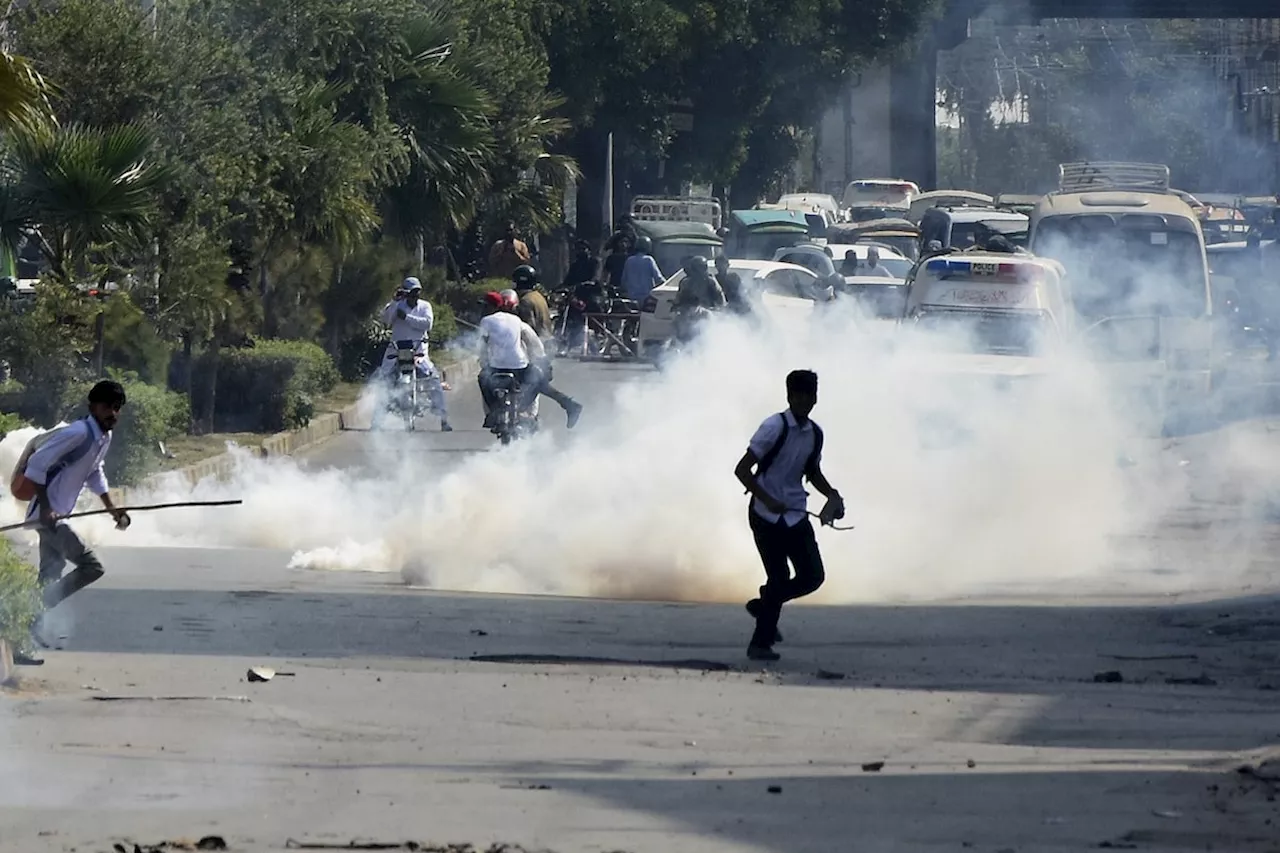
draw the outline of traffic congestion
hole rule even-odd
[[[624,264],[611,264],[608,256],[574,270],[595,272],[589,281],[565,281],[554,297],[559,354],[662,363],[693,343],[705,325],[743,316],[782,322],[803,335],[797,316],[839,314],[852,330],[941,332],[964,343],[950,358],[986,371],[1022,371],[1026,361],[1071,353],[1104,365],[1125,395],[1142,399],[1146,411],[1169,430],[1232,414],[1241,386],[1264,379],[1275,348],[1275,324],[1270,320],[1280,277],[1270,260],[1280,234],[1277,199],[1206,195],[1207,201],[1172,187],[1169,168],[1159,164],[1097,162],[1062,164],[1057,190],[1040,197],[947,190],[921,193],[911,181],[870,179],[851,181],[842,199],[815,193],[792,194],[746,209],[723,211],[713,198],[637,198],[609,241],[610,255],[650,255],[663,275],[650,286],[623,286]]]

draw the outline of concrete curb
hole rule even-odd
[[[353,426],[357,419],[359,404],[354,404],[336,412],[326,413],[313,418],[306,427],[276,434],[265,438],[258,447],[249,449],[261,458],[288,456],[320,443]],[[142,485],[118,490],[120,503],[129,504],[131,494],[141,488],[156,488],[178,476],[192,486],[207,478],[224,479],[234,471],[235,461],[230,453],[223,453],[186,467],[153,475],[147,478]],[[441,369],[444,379],[456,388],[461,383],[475,379],[479,371],[478,358],[469,357]]]
[[[13,658],[12,649],[8,641],[0,639],[0,686],[13,686],[17,681],[17,676]]]

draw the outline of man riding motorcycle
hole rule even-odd
[[[382,322],[391,328],[391,339],[385,351],[382,363],[373,375],[375,380],[390,383],[396,379],[399,344],[413,345],[416,376],[426,394],[431,410],[440,416],[442,432],[452,431],[448,418],[441,377],[428,356],[427,340],[433,325],[433,311],[430,304],[421,298],[422,286],[417,277],[407,277],[393,300],[385,306],[381,316]]]
[[[685,261],[684,268],[685,274],[672,305],[674,314],[675,332],[678,339],[686,343],[692,339],[702,321],[708,318],[712,312],[718,311],[726,306],[725,294],[716,279],[710,275],[706,258],[701,256],[694,256]]]
[[[518,404],[521,412],[529,409],[539,393],[552,398],[565,409],[568,428],[573,428],[581,414],[582,406],[550,385],[550,364],[541,340],[535,330],[516,315],[520,300],[512,289],[498,293],[488,293],[485,297],[486,314],[479,325],[482,348],[480,357],[481,369],[478,379],[485,409],[485,428],[493,429],[490,413],[495,399],[491,375],[496,372],[508,372],[515,375],[518,386]]]

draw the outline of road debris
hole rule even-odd
[[[1183,816],[1181,812],[1174,810],[1153,810],[1152,813],[1155,816],[1168,819],[1175,819],[1180,818]]]
[[[846,678],[846,674],[826,670],[824,669],[818,669],[815,674],[816,677],[821,680],[842,680]]]
[[[966,766],[971,769],[976,768],[976,761],[972,759],[968,759],[966,762]]]
[[[885,761],[879,761],[861,764],[861,768],[863,772],[879,772],[885,765]]]
[[[470,633],[475,636],[488,636],[488,632],[482,629],[472,629]]]
[[[782,787],[779,785],[772,785],[767,787],[767,792],[771,794],[782,794]]]
[[[1093,678],[1094,683],[1121,683],[1125,680],[1121,671],[1111,670],[1096,673]]]

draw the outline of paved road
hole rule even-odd
[[[67,646],[0,703],[0,851],[106,851],[117,838],[147,842],[217,833],[239,851],[284,850],[288,839],[345,843],[353,839],[508,842],[563,851],[747,851],[1086,850],[1106,842],[1146,850],[1275,850],[1277,808],[1268,787],[1233,771],[1279,743],[1280,611],[1273,598],[1240,594],[1196,601],[1087,599],[1081,587],[1064,588],[1074,607],[1043,600],[928,605],[794,608],[784,616],[784,661],[765,669],[742,660],[749,621],[740,606],[459,594],[405,588],[394,575],[289,569],[290,552],[269,549],[103,548],[109,576],[58,614],[70,631]],[[390,435],[400,448],[353,431],[308,454],[307,465],[378,468],[378,454],[411,451],[451,458],[492,445],[486,433]],[[1170,522],[1170,566],[1213,559],[1202,522],[1229,515],[1229,506],[1205,503]],[[642,368],[565,364],[558,379],[597,411],[605,411],[618,378],[650,379]],[[1270,526],[1256,525],[1238,553],[1257,563],[1259,583],[1275,579]],[[1160,452],[1198,469],[1213,442],[1201,436]],[[265,663],[284,673],[265,685],[245,683],[246,668]],[[456,394],[457,420],[477,413],[474,394]],[[1120,672],[1119,683],[1094,682],[1105,671]]]
[[[482,428],[483,412],[479,391],[474,380],[465,380],[446,396],[455,432],[441,435],[436,429],[438,421],[430,417],[421,420],[417,432],[409,433],[392,426],[372,441],[367,433],[368,423],[363,423],[303,455],[309,466],[349,469],[382,470],[388,456],[410,453],[437,455],[445,466],[465,454],[497,449],[497,443],[492,434]],[[554,371],[554,384],[585,404],[582,426],[588,427],[593,419],[607,418],[613,407],[613,398],[621,382],[654,382],[658,378],[654,368],[643,364],[557,360]],[[565,437],[565,420],[562,410],[551,400],[542,397],[539,403],[541,426],[559,440]]]

